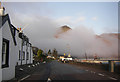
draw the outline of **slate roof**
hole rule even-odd
[[[0,16],[0,28],[4,25],[7,20],[10,28],[11,33],[15,46],[17,45],[15,37],[15,33],[16,29],[15,31],[16,28],[12,27],[13,26],[10,21],[9,15],[7,14],[3,16]]]
[[[15,25],[12,25],[8,14],[7,14],[3,16],[0,16],[0,28],[4,25],[7,20],[8,22],[11,33],[15,46],[17,45],[16,39],[15,36],[16,31],[20,32],[18,31],[20,30],[16,29],[17,28],[13,26]],[[19,38],[23,39],[29,43],[31,45],[33,45],[29,42],[29,38],[25,35],[23,33],[19,33]]]

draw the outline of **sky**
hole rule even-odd
[[[98,38],[97,40],[95,35],[99,35],[105,33],[111,33],[118,32],[118,2],[5,2],[1,4],[6,8],[5,12],[9,14],[11,22],[16,28],[24,28],[23,33],[28,36],[32,45],[44,50],[46,49],[47,50],[56,48],[57,49],[59,54],[69,53],[69,52],[74,56],[80,56],[78,57],[84,56],[85,52],[88,55],[93,57],[93,55],[97,53],[100,57],[117,57],[118,55],[118,38],[109,36],[110,35],[103,35],[103,39]],[[61,33],[59,38],[55,38],[55,35],[59,33],[57,32],[60,31],[60,27],[62,26],[66,25],[73,29],[72,30],[62,34]],[[68,46],[69,44],[69,48],[68,50]]]
[[[26,2],[27,3],[17,2],[10,2],[12,3],[7,2],[7,7],[9,7],[9,9],[15,11],[15,13],[26,14],[30,14],[39,15],[45,17],[47,16],[48,17],[56,21],[59,25],[58,27],[62,26],[63,25],[67,25],[74,29],[75,28],[81,25],[87,26],[88,28],[93,29],[93,31],[97,34],[101,34],[107,32],[118,32],[118,3],[116,2],[34,2],[30,3]]]
[[[56,19],[60,20],[58,21],[63,21],[63,18],[65,23],[65,21],[68,22],[66,21],[74,23],[72,24],[68,24],[73,28],[77,26],[82,24],[88,27],[94,28],[93,29],[97,34],[105,32],[117,32],[118,24],[118,3],[106,2],[108,3],[96,2],[84,2],[86,3],[82,2],[78,3],[76,2],[72,3],[74,2],[64,3],[65,2],[61,3],[48,3],[48,7],[54,11],[53,17]]]

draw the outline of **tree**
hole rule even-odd
[[[49,48],[48,55],[51,54],[51,50]]]
[[[39,49],[37,53],[38,59],[42,61],[44,61],[46,59],[46,55],[43,54],[43,50]]]
[[[43,51],[44,50],[39,49],[37,53],[37,56],[39,60],[43,61],[42,57]]]
[[[57,55],[57,50],[54,48],[52,53],[55,58],[57,58],[58,54]]]
[[[36,47],[32,47],[33,53],[33,54],[37,56],[37,53],[39,49]]]
[[[43,50],[39,49],[37,53],[38,58],[39,57],[43,54]]]

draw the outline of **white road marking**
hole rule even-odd
[[[27,66],[30,67],[30,66],[31,65]]]
[[[23,71],[23,69],[21,68],[18,70]]]
[[[36,65],[31,65],[34,67]]]
[[[105,76],[103,74],[99,73],[98,74],[98,75],[103,76]]]
[[[50,82],[51,80],[52,79],[48,78],[47,82]]]
[[[109,78],[113,80],[118,80],[116,78],[110,77]]]
[[[29,77],[31,76],[29,75],[27,75],[27,76],[19,80],[18,82],[22,81],[28,78]]]

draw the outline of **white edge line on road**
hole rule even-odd
[[[99,73],[98,74],[98,75],[103,76],[105,76],[103,74]]]
[[[50,82],[51,80],[52,79],[48,78],[47,82]]]
[[[22,81],[31,76],[29,75],[27,75],[27,76],[19,80],[18,82]]]
[[[110,77],[109,78],[113,80],[118,80],[116,78]]]

